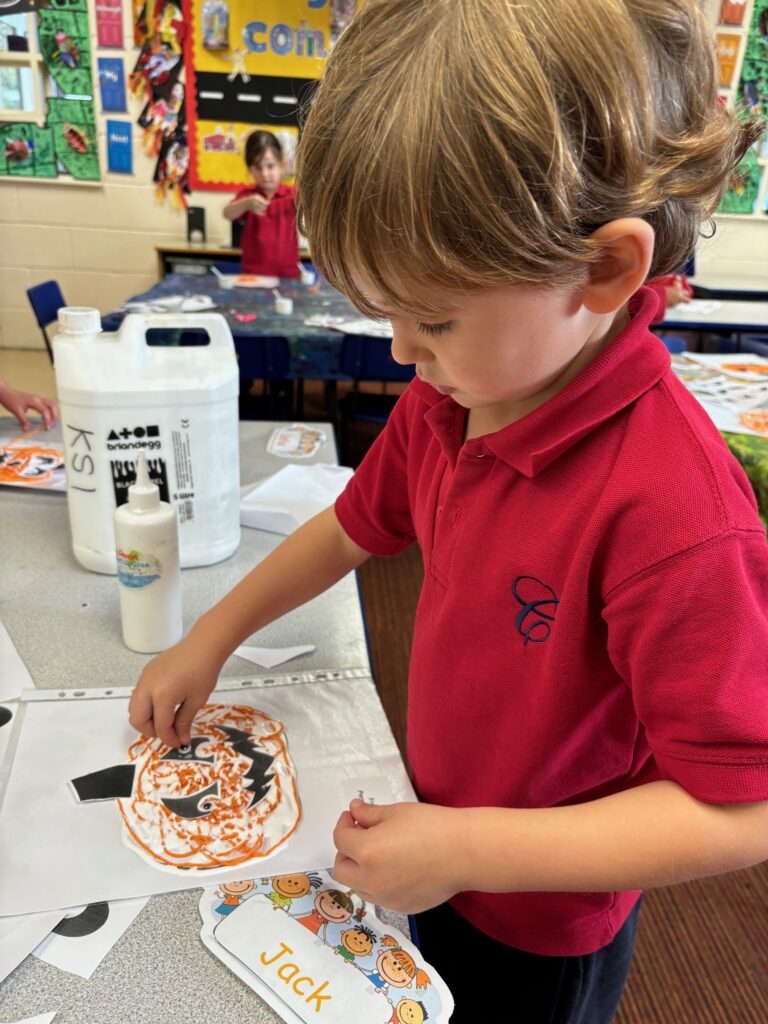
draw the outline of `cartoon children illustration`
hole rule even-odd
[[[372,953],[376,937],[371,929],[362,925],[358,925],[349,929],[344,930],[341,934],[341,941],[334,949],[334,953],[343,957],[346,961],[354,963],[355,957],[366,957]]]
[[[353,914],[359,922],[364,915],[364,906],[355,912],[351,894],[334,889],[326,889],[319,892],[315,898],[313,911],[308,915],[294,917],[296,920],[321,938],[324,942],[328,924],[344,924],[352,918]]]
[[[239,906],[245,896],[251,893],[255,884],[253,880],[245,880],[241,881],[231,882],[220,884],[216,894],[223,898],[223,902],[215,908],[216,912],[224,916],[228,915]]]
[[[404,998],[399,1000],[394,1009],[392,1015],[387,1024],[421,1024],[428,1019],[429,1016],[423,1003],[409,998]]]
[[[315,873],[298,873],[289,875],[275,876],[270,879],[265,879],[265,882],[271,882],[274,890],[268,894],[268,898],[279,908],[288,911],[293,901],[301,898],[309,893],[313,888],[317,888],[322,884],[320,876]]]
[[[417,989],[425,988],[431,984],[429,976],[422,970],[418,968],[412,956],[401,948],[393,937],[385,934],[382,939],[382,945],[389,948],[382,949],[376,960],[376,970],[367,976],[370,982],[386,996],[390,987],[397,988],[411,987],[414,980]]]

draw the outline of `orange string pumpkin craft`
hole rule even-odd
[[[129,764],[116,765],[71,781],[80,802],[115,798],[124,824],[124,840],[140,855],[161,869],[203,870],[231,868],[253,859],[267,857],[290,838],[301,819],[295,769],[288,752],[283,724],[250,707],[212,704],[204,706],[195,717],[190,746],[177,749],[167,747],[158,739],[139,738],[128,750]]]

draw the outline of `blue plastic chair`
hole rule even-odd
[[[742,336],[740,352],[744,353],[750,353],[766,357],[768,358],[768,337],[762,336],[747,335]]]
[[[291,357],[289,344],[286,338],[281,336],[263,336],[245,337],[235,337],[235,346],[238,358],[241,385],[240,392],[240,419],[263,419],[278,418],[275,410],[284,412],[283,418],[290,418],[293,402],[292,383],[288,381]],[[253,380],[263,381],[262,395],[252,395],[249,390]]]
[[[661,340],[667,348],[671,354],[679,354],[684,352],[688,349],[684,339],[674,336],[660,336],[659,340]]]
[[[399,396],[383,392],[375,393],[359,390],[359,384],[364,381],[381,382],[384,386],[388,382],[406,382],[411,380],[415,373],[414,365],[403,365],[396,362],[391,355],[391,343],[389,339],[357,335],[344,335],[339,362],[340,373],[353,381],[353,387],[339,404],[340,449],[343,463],[347,462],[347,434],[349,421],[358,421],[385,424]]]
[[[49,325],[57,320],[58,310],[66,304],[58,283],[54,280],[50,280],[27,289],[27,295],[38,324],[41,330],[51,363],[53,364],[53,354],[51,344],[46,329]]]

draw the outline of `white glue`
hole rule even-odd
[[[64,445],[69,515],[74,555],[84,568],[97,572],[115,574],[114,511],[127,500],[127,488],[135,479],[138,453],[145,451],[150,478],[159,485],[161,498],[174,506],[178,515],[181,567],[208,565],[230,557],[240,541],[239,503],[238,366],[231,333],[222,315],[207,313],[126,316],[118,333],[102,333],[98,310],[66,306],[59,311],[59,330],[52,343]],[[153,328],[205,331],[209,344],[186,346],[148,345],[147,331]]]
[[[128,502],[115,511],[116,555],[123,637],[126,646],[140,653],[155,653],[166,649],[179,641],[182,636],[181,579],[177,514],[173,506],[160,500],[159,487],[150,481],[143,450],[137,459],[137,480],[128,489]]]

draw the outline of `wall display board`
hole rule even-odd
[[[0,52],[0,175],[78,181],[99,181],[100,175],[93,93],[93,75],[87,0],[43,0],[31,11],[24,11],[26,4],[14,4],[12,0],[9,8],[4,8],[4,19],[12,26],[12,37],[5,37],[7,53]]]
[[[768,103],[768,0],[723,0],[716,38],[722,101],[764,115]],[[754,148],[749,150],[739,167],[719,207],[719,212],[746,215],[764,216],[768,181],[768,136],[764,136]]]
[[[245,139],[257,127],[273,132],[281,142],[287,161],[286,176],[291,179],[301,105],[312,91],[335,41],[354,13],[356,0],[264,0],[256,7],[245,0],[183,0],[184,22],[190,27],[185,42],[185,61],[188,102],[187,111],[190,154],[190,179],[193,189],[234,191],[251,180],[243,159]]]

